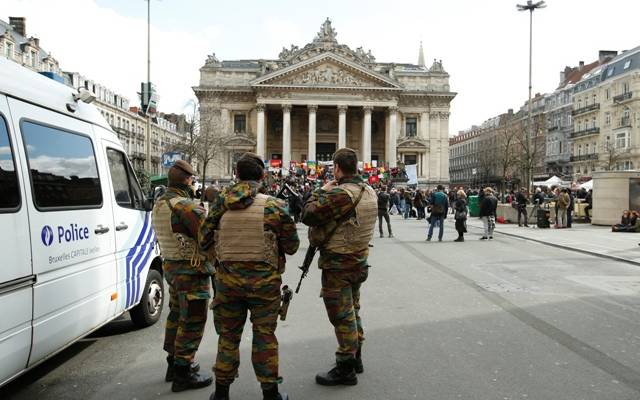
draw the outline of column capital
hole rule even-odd
[[[312,104],[311,105],[307,105],[308,111],[311,112],[317,112],[318,106],[319,105]]]
[[[369,113],[370,114],[373,110],[374,107],[372,106],[366,105],[368,106],[363,106],[363,110],[365,113]]]
[[[266,104],[262,103],[257,103],[255,107],[256,111],[260,112],[264,112],[266,108]]]
[[[396,106],[390,106],[387,108],[387,112],[390,114],[397,113],[398,111],[398,107]]]
[[[346,105],[338,105],[337,108],[340,114],[341,113],[345,113],[347,112],[348,106]]]
[[[292,104],[283,104],[282,107],[283,111],[286,112],[290,112],[292,108]]]

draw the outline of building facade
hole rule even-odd
[[[209,176],[216,178],[231,178],[233,162],[243,151],[256,151],[265,161],[276,159],[287,169],[291,162],[318,161],[330,160],[335,149],[346,146],[358,150],[361,160],[366,163],[395,167],[398,163],[416,164],[420,184],[448,183],[449,179],[448,139],[449,125],[449,104],[456,94],[450,91],[448,74],[440,61],[435,60],[429,69],[425,65],[421,47],[418,64],[384,63],[376,62],[374,56],[360,47],[354,50],[339,42],[328,18],[313,41],[303,47],[284,48],[276,60],[259,60],[220,61],[212,54],[201,69],[200,85],[193,89],[200,102],[201,130],[217,130],[224,142],[218,157],[210,166]],[[215,118],[217,123],[206,124]]]
[[[33,37],[28,37],[26,33],[26,19],[21,17],[10,17],[9,23],[0,20],[0,54],[38,73],[43,73],[49,77],[74,88],[82,87],[91,91],[97,96],[93,104],[97,107],[119,137],[134,166],[138,170],[145,170],[147,134],[146,129],[146,120],[135,107],[131,107],[127,98],[102,85],[75,72],[66,72],[61,70],[57,60],[40,47],[40,39]],[[151,128],[150,147],[149,151],[151,162],[151,167],[148,173],[152,175],[159,175],[163,173],[161,162],[161,154],[174,149],[185,140],[186,129],[178,130],[176,116],[172,115],[172,121],[160,114],[152,119]]]

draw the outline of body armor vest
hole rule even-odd
[[[158,242],[159,242],[163,258],[169,261],[190,261],[197,255],[197,245],[194,239],[183,234],[173,232],[171,224],[172,209],[180,201],[186,199],[182,197],[176,197],[170,200],[162,199],[158,200],[155,205],[153,211],[153,223]]]
[[[369,185],[365,185],[361,200],[356,207],[354,216],[338,226],[336,230],[324,248],[329,251],[340,254],[348,254],[368,248],[368,245],[373,236],[377,215],[377,196],[375,192]],[[342,189],[349,195],[354,203],[358,197],[362,189],[362,184],[348,183],[337,186]]]
[[[219,229],[215,233],[215,252],[219,262],[261,262],[269,264],[276,268],[278,267],[278,250],[276,233],[264,229],[264,216],[266,203],[269,197],[262,194],[257,194],[252,204],[244,209],[226,211],[220,219]]]

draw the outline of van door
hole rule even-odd
[[[22,168],[30,178],[30,190],[26,190],[25,205],[29,210],[32,250],[33,272],[37,277],[33,297],[33,340],[29,366],[48,356],[107,321],[113,313],[116,289],[114,228],[108,181],[108,172],[100,143],[96,143],[91,124],[9,97],[9,105],[13,118],[15,131],[20,132],[17,151],[23,156]]]
[[[118,278],[119,300],[119,310],[126,310],[136,305],[141,297],[144,287],[151,260],[155,251],[155,237],[152,225],[150,213],[144,210],[144,202],[145,198],[126,155],[119,143],[103,139],[104,153],[108,163],[111,180],[112,189],[109,195],[113,200],[113,211],[115,228],[116,256],[119,274]],[[151,293],[146,296],[162,296],[158,293]],[[150,290],[158,290],[160,287],[154,287]]]
[[[32,287],[35,280],[32,270],[28,213],[24,193],[25,183],[19,169],[19,154],[16,150],[16,138],[9,122],[11,118],[6,97],[0,95],[0,228],[0,253],[2,257],[0,264],[0,315],[2,319],[0,326],[0,352],[2,359],[0,363],[0,385],[13,376],[26,368],[31,347]]]

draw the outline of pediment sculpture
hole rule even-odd
[[[369,86],[373,86],[371,83],[367,82],[353,74],[342,69],[335,69],[330,66],[327,66],[316,69],[308,70],[282,80],[277,83],[293,85],[324,85],[347,86],[360,87]]]

